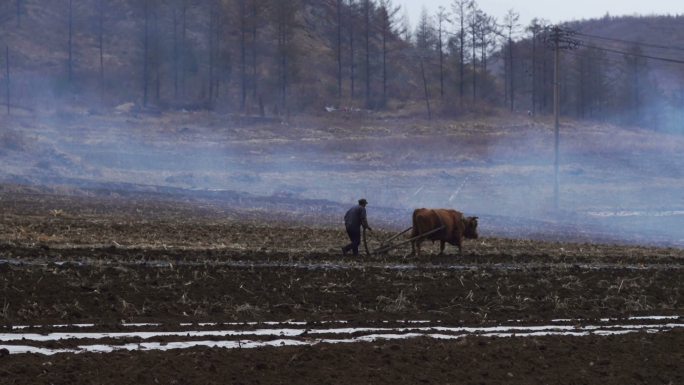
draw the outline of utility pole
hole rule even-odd
[[[546,33],[547,43],[551,44],[554,50],[554,89],[553,93],[554,101],[554,208],[559,210],[559,203],[560,187],[559,174],[560,160],[559,156],[560,138],[560,49],[573,49],[579,47],[579,41],[572,38],[572,32],[564,30],[557,26],[547,28]]]
[[[554,97],[554,208],[559,209],[559,150],[560,134],[559,130],[560,108],[560,41],[559,35],[557,32],[554,37],[554,89],[553,93]]]

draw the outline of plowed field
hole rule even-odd
[[[422,258],[411,257],[406,247],[381,256],[343,257],[338,250],[346,241],[343,231],[333,223],[338,213],[302,201],[294,210],[280,198],[261,204],[269,209],[250,209],[216,199],[187,199],[159,194],[115,194],[81,190],[58,191],[47,189],[5,186],[1,195],[2,221],[0,225],[0,349],[1,384],[290,384],[543,383],[566,384],[683,383],[684,379],[684,320],[682,271],[684,254],[681,250],[595,243],[573,243],[576,234],[552,242],[497,238],[481,232],[481,239],[466,242],[463,255],[448,247],[446,256],[436,256],[438,245],[428,245]],[[375,240],[391,236],[397,228],[376,224]]]

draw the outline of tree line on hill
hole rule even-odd
[[[433,16],[425,10],[414,29],[393,0],[15,0],[0,4],[0,36],[2,64],[6,69],[0,77],[9,108],[10,97],[18,105],[37,103],[42,98],[114,105],[132,100],[145,108],[204,108],[264,115],[319,110],[326,106],[372,109],[397,109],[407,102],[425,102],[427,112],[456,115],[485,107],[500,107],[532,115],[553,113],[554,47],[550,42],[547,23],[538,19],[523,27],[516,12],[511,9],[501,21],[483,11],[474,0],[453,0],[449,8],[440,7]],[[563,50],[559,64],[562,113],[569,116],[677,130],[684,105],[684,50],[674,45],[651,43],[684,36],[684,17],[676,16],[612,18],[608,15],[602,19],[564,24],[577,42],[575,50]],[[651,33],[620,39],[625,31],[647,31],[656,23],[669,29],[664,34]]]

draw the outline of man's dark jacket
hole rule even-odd
[[[365,207],[361,205],[357,205],[348,210],[344,217],[346,229],[358,229],[362,226],[366,229],[369,227],[367,221],[366,215],[366,211]]]

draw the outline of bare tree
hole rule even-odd
[[[472,59],[471,63],[472,75],[472,98],[475,102],[477,95],[477,60],[476,56],[477,44],[476,40],[480,26],[480,22],[482,19],[482,11],[478,9],[475,2],[471,2],[469,5],[468,26],[471,35],[472,45]]]
[[[438,28],[437,32],[438,46],[437,46],[439,57],[440,88],[440,97],[443,98],[444,96],[444,50],[443,45],[444,27],[446,23],[450,22],[449,15],[444,7],[440,6],[438,9],[437,15]]]
[[[492,52],[495,46],[496,36],[500,33],[495,18],[476,8],[476,4],[473,1],[471,10],[468,16],[468,28],[470,36],[471,62],[472,101],[485,98],[489,95],[487,91],[492,91],[488,87],[491,83],[486,82],[488,75],[488,59]]]
[[[6,80],[5,84],[6,96],[6,106],[7,114],[10,115],[10,63],[9,50],[9,46],[6,46],[6,51],[5,49],[6,54],[5,58],[6,68]]]
[[[423,7],[420,18],[416,27],[415,36],[415,45],[421,57],[426,58],[432,53],[437,43],[437,38],[434,30],[432,27],[432,21],[425,7],[424,9]]]
[[[215,65],[216,69],[214,79],[215,84],[214,87],[214,96],[216,99],[220,98],[220,92],[223,79],[227,72],[227,67],[223,48],[224,42],[224,30],[227,16],[221,0],[216,0],[216,24],[214,29],[215,41]]]
[[[71,85],[73,78],[73,18],[73,11],[72,0],[68,0],[68,6],[67,10],[68,14],[68,61],[67,65],[68,71],[68,80]]]
[[[417,52],[418,52],[421,75],[424,91],[424,96],[428,113],[428,118],[431,119],[430,95],[428,81],[428,77],[425,68],[425,61],[433,52],[437,39],[432,28],[431,21],[429,16],[427,10],[423,7],[419,21],[415,33],[415,41]]]
[[[510,111],[514,111],[515,105],[514,98],[515,100],[514,52],[513,53],[514,47],[513,37],[520,25],[518,23],[520,15],[510,8],[504,17],[503,26],[506,32],[507,44],[507,67],[506,74],[509,96],[508,100],[510,103]]]
[[[648,77],[649,67],[641,47],[637,44],[633,44],[628,50],[628,54],[624,55],[619,87],[619,96],[620,109],[628,111],[627,122],[631,124],[640,123],[647,91]]]
[[[396,16],[400,9],[400,6],[394,6],[391,0],[380,0],[379,9],[379,18],[382,46],[382,70],[383,84],[382,103],[383,107],[386,106],[387,100],[387,81],[388,77],[387,72],[387,60],[389,49],[388,44],[395,34],[395,24]]]
[[[237,14],[239,26],[239,37],[240,59],[240,81],[241,87],[240,110],[244,112],[246,106],[247,88],[248,79],[247,78],[247,64],[246,60],[247,54],[247,38],[249,26],[249,17],[247,9],[247,0],[237,0]]]
[[[343,0],[336,0],[336,10],[337,32],[337,47],[336,53],[337,67],[337,78],[338,98],[342,98],[342,39],[343,19],[342,10]]]
[[[258,69],[257,40],[258,30],[260,26],[260,16],[265,10],[264,0],[251,0],[251,12],[250,16],[251,24],[251,34],[252,58],[251,62],[252,70],[251,85],[253,97],[255,99],[257,98],[258,88]],[[261,113],[263,116],[263,104],[259,97],[259,101]]]
[[[158,105],[161,99],[161,71],[163,63],[163,56],[161,40],[161,35],[159,27],[159,14],[161,5],[160,0],[158,0],[154,5],[152,16],[152,36],[151,63],[154,74],[154,80],[155,100]]]
[[[538,79],[537,81],[538,73],[537,71],[538,67],[538,57],[537,46],[540,34],[543,29],[543,22],[536,18],[534,18],[526,29],[526,30],[532,34],[531,39],[532,48],[531,57],[531,76],[532,80],[531,83],[531,113],[536,115],[537,105]]]
[[[400,17],[398,22],[399,26],[398,34],[400,38],[406,42],[411,42],[412,38],[412,30],[410,22],[410,19],[408,15],[408,12],[405,8],[404,11]]]
[[[371,77],[370,58],[371,54],[370,50],[371,36],[371,16],[372,0],[364,0],[364,21],[365,43],[365,74],[366,72],[365,81],[365,101],[366,107],[370,107],[371,99]]]
[[[428,120],[431,120],[432,117],[430,101],[430,97],[428,85],[426,75],[424,63],[424,61],[422,57],[420,57],[420,66],[422,78],[424,89],[424,94],[428,116]]]
[[[471,7],[472,0],[454,0],[452,7],[457,25],[458,31],[459,55],[459,59],[458,63],[459,67],[459,78],[458,82],[459,94],[459,100],[461,107],[463,107],[465,79],[465,58],[466,24],[469,17],[468,12]]]
[[[215,64],[217,60],[217,48],[218,44],[216,31],[218,30],[219,20],[219,13],[218,0],[210,0],[207,6],[208,15],[208,28],[207,32],[208,44],[208,62],[209,66],[208,71],[208,103],[210,110],[213,106],[215,93]]]
[[[495,46],[496,38],[501,33],[497,24],[496,20],[493,16],[483,13],[479,14],[480,19],[479,23],[480,25],[478,31],[480,54],[480,61],[483,74],[486,74],[488,70],[488,58],[491,53],[490,49],[491,49]]]
[[[181,25],[182,23],[181,43],[182,51],[180,55],[181,67],[181,90],[183,95],[187,94],[186,93],[186,84],[187,62],[188,58],[187,41],[187,32],[188,28],[187,25],[188,3],[189,0],[182,0],[181,9]]]
[[[298,0],[273,0],[271,6],[272,16],[272,20],[275,26],[277,39],[278,82],[280,90],[280,98],[283,108],[287,111],[288,99],[288,92],[291,81],[291,76],[295,71],[294,62],[296,58],[296,47],[294,43],[294,36],[297,25],[296,15],[300,8],[300,4]]]
[[[575,96],[574,101],[576,113],[578,117],[583,119],[596,117],[596,114],[601,112],[602,105],[601,100],[609,99],[607,91],[609,87],[607,79],[607,58],[605,52],[591,46],[587,46],[580,49],[574,57],[574,62],[570,72],[571,76],[571,82],[567,87],[574,86],[575,90],[574,94]]]
[[[21,18],[23,5],[23,1],[21,0],[17,0],[16,3],[16,14],[17,24],[17,28],[21,28]]]
[[[148,103],[149,71],[150,30],[150,0],[142,0],[143,14],[144,19],[143,34],[143,106],[147,106]]]
[[[173,97],[177,102],[178,98],[178,87],[181,68],[181,51],[183,47],[178,29],[182,27],[184,30],[185,26],[185,15],[187,6],[185,2],[187,0],[175,0],[173,3]],[[180,32],[184,34],[184,31]]]
[[[356,10],[357,6],[355,0],[349,0],[349,22],[348,24],[349,28],[348,33],[349,31],[350,59],[350,93],[351,99],[355,99],[355,44],[354,46],[355,38],[354,40],[355,34],[354,34],[356,23]]]
[[[100,92],[101,103],[104,99],[105,86],[104,65],[104,17],[105,11],[104,0],[98,0],[97,10],[98,18],[98,39],[99,61]]]

